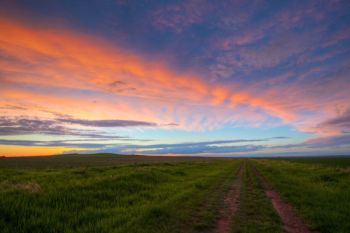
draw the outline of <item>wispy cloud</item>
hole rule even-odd
[[[182,32],[189,27],[202,21],[204,16],[208,11],[208,5],[205,1],[192,0],[184,2],[179,4],[165,5],[160,7],[154,11],[151,15],[153,25],[157,28],[164,29],[169,29],[173,30],[178,33]]]
[[[294,147],[315,148],[322,143],[330,148],[346,145],[349,130],[350,88],[349,78],[350,66],[349,46],[350,34],[347,20],[350,16],[350,3],[345,0],[297,3],[292,1],[268,2],[259,0],[218,2],[190,0],[170,2],[126,1],[99,3],[90,0],[83,5],[104,13],[89,15],[89,19],[81,13],[80,4],[59,6],[48,1],[44,2],[38,7],[25,2],[12,1],[0,6],[0,137],[11,138],[21,135],[39,134],[60,137],[72,136],[94,139],[124,138],[118,134],[141,135],[143,139],[157,135],[159,142],[164,142],[183,133],[204,133],[206,138],[225,138],[224,130],[237,129],[245,136],[252,138],[244,129],[262,132],[277,126],[288,135],[308,135],[304,142],[296,143]],[[142,145],[117,145],[115,150],[146,151],[153,153],[225,153],[256,152],[269,149],[269,142],[247,141],[226,143],[218,141],[216,143],[158,144],[159,148]],[[290,137],[287,141],[284,149],[303,139]],[[97,148],[112,150],[112,144]],[[56,142],[55,146],[64,146],[65,142]],[[48,14],[43,14],[41,9],[47,9]]]
[[[329,119],[319,124],[318,126],[320,129],[329,130],[335,132],[350,132],[350,109],[348,109],[348,110],[341,114],[336,117]]]
[[[103,111],[107,111],[106,106],[110,107],[109,111],[117,112],[115,108],[114,98],[123,98],[124,111],[118,114],[127,114],[142,122],[141,118],[158,119],[160,114],[165,114],[159,111],[163,106],[174,108],[178,111],[185,111],[180,116],[186,121],[189,115],[207,117],[191,106],[200,106],[215,107],[215,103],[224,103],[233,100],[235,105],[242,104],[254,108],[261,107],[269,114],[277,114],[283,118],[289,110],[276,105],[267,104],[263,97],[256,97],[251,93],[241,90],[237,92],[238,87],[230,84],[230,88],[222,85],[214,85],[191,73],[179,73],[175,70],[170,69],[160,61],[148,62],[141,57],[124,51],[116,46],[103,41],[97,43],[95,39],[69,31],[48,31],[43,29],[29,27],[22,23],[5,19],[1,19],[3,27],[1,35],[8,35],[2,38],[7,44],[1,48],[6,56],[15,57],[16,63],[5,60],[1,70],[7,74],[1,81],[3,83],[2,96],[15,102],[20,100],[24,102],[29,99],[45,106],[55,103],[56,107],[68,112],[74,112],[82,108],[86,111],[91,108],[91,104],[99,101],[87,100],[86,96],[98,99],[103,102]],[[129,84],[133,88],[121,92],[110,85],[116,82]],[[179,124],[183,127],[196,124],[184,124],[175,120],[168,110],[166,117],[170,120],[161,124],[172,122]],[[234,110],[232,106],[225,104],[228,111]],[[199,127],[206,127],[206,123],[202,122]],[[77,78],[71,79],[67,77],[73,76]],[[79,89],[71,88],[79,85]],[[19,50],[18,45],[25,49]],[[69,58],[65,55],[69,53]],[[218,89],[222,94],[218,93]]]
[[[44,119],[36,118],[12,117],[14,118],[4,117],[0,117],[0,135],[15,135],[38,134],[59,135],[63,136],[64,135],[80,136],[94,138],[102,138],[106,139],[110,138],[119,139],[125,138],[127,137],[116,136],[112,136],[102,132],[98,130],[98,128],[111,127],[136,127],[134,126],[143,127],[154,127],[158,126],[157,124],[148,122],[144,122],[127,120],[88,120],[69,118],[61,118],[48,120]],[[67,127],[72,124],[93,127],[93,129]]]
[[[136,126],[143,127],[156,127],[159,125],[158,124],[151,122],[142,121],[122,120],[86,120],[82,119],[66,118],[61,118],[56,120],[59,122],[71,124],[75,124],[84,126],[99,127],[132,127]]]
[[[246,139],[224,140],[207,141],[193,142],[177,143],[169,144],[152,144],[148,145],[132,144],[123,144],[117,145],[109,144],[104,147],[100,147],[96,148],[96,152],[122,153],[125,154],[195,154],[216,153],[221,154],[225,153],[248,152],[258,151],[268,147],[260,144],[268,142],[272,140],[276,140],[287,139],[287,137],[271,137],[273,138],[255,139]]]
[[[76,148],[93,148],[93,149],[106,147],[104,143],[84,142],[77,143],[77,140],[61,140],[45,141],[25,140],[10,140],[0,139],[0,145],[13,145],[22,146],[43,147],[55,147]]]
[[[314,138],[307,141],[303,144],[305,145],[312,148],[327,148],[341,146],[348,146],[350,143],[350,134],[349,135],[348,133],[339,135],[324,137]]]
[[[14,118],[0,117],[0,135],[10,135],[33,134],[41,134],[64,135],[74,135],[78,134],[72,130],[58,124],[53,120],[28,119],[24,118]]]

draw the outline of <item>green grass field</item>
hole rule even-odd
[[[231,220],[230,232],[284,232],[283,222],[273,206],[258,178],[254,172],[254,168],[261,172],[285,201],[292,205],[296,213],[312,232],[350,232],[350,165],[350,157],[345,158],[245,159],[223,159],[180,157],[157,157],[106,155],[67,155],[63,156],[16,158],[0,158],[0,232],[121,232],[159,233],[186,232],[190,233],[203,232],[217,232],[216,225],[220,218],[220,212],[225,206],[224,201],[233,181],[240,178],[240,196],[238,208]],[[241,167],[242,175],[238,177],[237,172]]]
[[[304,218],[311,229],[316,232],[350,232],[350,158],[346,157],[340,158],[298,158],[278,160],[268,159],[258,159],[254,160],[254,164],[258,167],[280,193],[284,199],[293,205],[300,215]]]
[[[326,156],[328,157],[307,157],[291,158],[287,158],[283,159],[291,162],[295,162],[308,164],[315,165],[315,164],[328,166],[341,167],[350,167],[350,157],[346,156],[340,157],[330,157]]]
[[[225,188],[224,184],[231,179],[238,166],[239,161],[218,161],[186,159],[166,159],[169,163],[164,163],[164,159],[150,158],[148,162],[143,158],[131,158],[126,162],[123,158],[106,155],[102,157],[63,157],[59,167],[49,168],[52,162],[45,158],[36,158],[35,164],[27,164],[28,158],[18,159],[1,163],[0,180],[0,229],[4,232],[177,232],[181,229],[187,232],[195,231],[215,223],[215,207],[219,206]],[[99,166],[91,166],[94,161],[98,161]],[[79,162],[78,167],[69,167]],[[5,169],[6,164],[12,168]],[[88,167],[83,167],[84,161]],[[53,158],[56,162],[60,158]],[[193,219],[196,223],[192,224]],[[26,167],[23,169],[17,167]]]

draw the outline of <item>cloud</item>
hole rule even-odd
[[[104,14],[97,14],[88,20],[79,12],[79,4],[74,7],[63,6],[59,9],[50,3],[44,4],[49,13],[44,15],[36,6],[27,8],[25,3],[10,3],[5,6],[0,17],[0,117],[0,136],[12,139],[14,135],[33,134],[86,137],[99,139],[111,137],[112,132],[145,133],[144,138],[154,134],[149,131],[164,132],[158,128],[171,129],[165,132],[162,142],[177,134],[178,130],[200,131],[208,135],[215,129],[220,133],[223,128],[245,127],[262,129],[283,125],[288,129],[312,133],[313,138],[295,146],[311,149],[323,143],[332,147],[346,145],[350,112],[349,53],[350,31],[346,20],[349,16],[349,4],[345,1],[322,1],[320,5],[312,2],[299,3],[286,1],[276,5],[260,0],[219,2],[191,0],[176,2],[152,2],[93,4]],[[118,149],[142,150],[185,153],[184,148],[195,153],[254,150],[265,150],[251,146],[256,142],[243,141],[238,145],[218,141],[216,145],[211,143],[169,145],[159,143],[160,148],[128,145],[119,145]],[[101,149],[112,149],[110,144]],[[294,138],[283,142],[298,140]]]
[[[56,122],[52,120],[29,119],[21,118],[14,118],[0,117],[0,135],[11,135],[32,134],[36,133],[41,134],[64,135],[70,135],[75,134],[69,129],[65,127],[56,124]]]
[[[167,28],[179,33],[190,27],[195,24],[199,24],[203,19],[204,14],[208,11],[207,2],[203,1],[194,0],[190,0],[179,4],[166,5],[160,7],[152,13],[152,22],[155,27],[161,29]]]
[[[344,133],[339,135],[324,136],[320,137],[316,137],[308,139],[303,142],[294,144],[288,144],[277,146],[272,146],[268,148],[272,149],[288,149],[299,148],[320,149],[324,149],[326,148],[330,150],[340,147],[349,147],[350,141],[350,134],[348,133]]]
[[[267,142],[271,140],[279,140],[288,138],[286,137],[275,137],[259,139],[245,139],[223,140],[208,141],[167,144],[152,144],[148,145],[132,144],[129,142],[134,141],[150,141],[148,140],[143,140],[128,138],[104,138],[101,140],[97,138],[64,140],[41,141],[37,140],[24,140],[0,139],[0,145],[10,145],[48,148],[49,147],[76,148],[83,148],[90,149],[85,152],[92,153],[90,152],[102,153],[108,152],[112,153],[133,154],[186,154],[225,153],[248,152],[258,151],[268,147],[267,146],[261,145],[255,145],[252,143],[260,143]],[[116,143],[115,140],[122,141],[122,143]],[[243,145],[233,145],[235,144],[245,144]],[[66,153],[70,152],[68,149]]]
[[[75,124],[84,126],[99,127],[132,127],[136,126],[143,127],[154,127],[158,126],[158,124],[151,122],[140,121],[124,120],[86,120],[82,119],[66,118],[57,119],[57,121],[64,123]]]
[[[209,146],[187,147],[183,148],[177,147],[163,148],[144,151],[143,153],[148,154],[191,154],[212,153],[226,153],[247,152],[254,152],[262,149],[265,146],[255,145],[244,145],[242,146]],[[133,152],[137,154],[137,150]]]
[[[128,144],[120,144],[119,146],[115,143],[112,144],[84,142],[78,143],[74,140],[39,141],[27,140],[8,140],[0,139],[0,145],[13,145],[20,146],[43,147],[63,147],[68,149],[71,148],[80,148],[95,149],[94,152],[98,151],[99,152],[113,151],[115,153],[124,153],[131,154],[129,153],[138,154],[138,153],[145,154],[188,154],[211,153],[243,152],[247,152],[256,151],[264,147],[263,146],[253,145],[231,146],[213,146],[216,144],[227,143],[223,141],[202,142],[200,143],[176,144],[169,144],[167,145],[163,144],[148,146],[144,146]],[[235,141],[247,141],[245,140],[232,140]],[[142,152],[140,149],[148,149]]]
[[[105,147],[105,144],[99,143],[76,143],[76,140],[72,141],[66,140],[43,141],[27,140],[10,140],[0,139],[0,145],[10,145],[21,146],[42,147],[55,147],[76,148],[92,148],[94,149],[101,148]]]
[[[134,154],[193,154],[216,153],[226,153],[247,152],[251,152],[261,150],[267,147],[266,146],[260,145],[255,145],[251,143],[256,143],[267,142],[271,140],[285,139],[285,137],[272,137],[274,138],[256,139],[247,139],[225,140],[206,141],[198,142],[175,143],[173,144],[155,144],[147,145],[129,144],[121,145],[117,146],[109,145],[104,148],[98,149],[97,152],[104,152]],[[241,144],[244,143],[244,145],[231,145],[234,144]]]
[[[258,78],[250,77],[243,80],[236,76],[229,78],[231,74],[240,75],[236,68],[240,66],[249,71],[251,67],[270,67],[289,59],[291,54],[299,54],[308,49],[310,44],[315,44],[312,38],[316,38],[317,31],[285,34],[279,38],[271,38],[264,44],[252,49],[239,49],[237,54],[227,54],[219,63],[226,61],[226,67],[218,63],[217,76],[229,77],[225,83],[214,82],[200,72],[176,69],[162,60],[128,51],[113,43],[66,28],[49,29],[22,22],[11,18],[1,17],[0,38],[2,42],[0,46],[1,55],[8,59],[0,59],[1,84],[0,91],[1,99],[6,100],[7,105],[35,104],[50,110],[69,113],[75,119],[85,119],[74,122],[80,126],[95,125],[130,125],[135,124],[152,125],[155,121],[160,127],[170,123],[178,125],[180,129],[193,130],[211,129],[227,125],[247,125],[254,127],[267,124],[274,121],[274,125],[283,123],[292,125],[301,130],[309,130],[313,124],[323,121],[333,114],[335,104],[347,109],[349,96],[346,69],[339,73],[334,72],[317,78],[310,78],[306,81],[289,81],[300,74],[294,72],[272,85],[266,85],[273,75],[262,72]],[[269,21],[258,25],[258,32],[264,33],[279,24]],[[249,42],[249,30],[256,30],[253,26],[244,34],[248,36],[236,45],[242,46]],[[19,109],[13,109],[12,114],[18,116]],[[31,115],[29,109],[26,115]]]
[[[41,134],[50,135],[66,135],[106,139],[110,138],[119,139],[125,139],[126,137],[108,135],[101,132],[95,131],[97,130],[79,129],[71,128],[61,124],[64,122],[67,123],[67,119],[65,121],[54,119],[48,120],[36,118],[32,118],[16,117],[12,118],[6,117],[0,117],[0,135],[4,136],[15,135]],[[105,126],[100,126],[95,122],[88,125],[90,126],[101,127]],[[79,122],[84,122],[84,120],[75,120]],[[103,120],[101,124],[107,124]],[[125,122],[123,127],[127,126]],[[100,121],[96,121],[99,123]]]
[[[228,114],[224,116],[214,114],[216,105],[222,105],[230,112],[235,111],[234,107],[241,104],[254,109],[260,107],[266,110],[267,114],[276,114],[283,119],[288,109],[270,105],[267,100],[248,92],[244,92],[234,85],[226,86],[209,83],[202,78],[190,72],[186,73],[177,71],[168,67],[162,61],[149,61],[109,43],[98,39],[64,29],[55,29],[49,30],[29,26],[21,22],[9,19],[1,18],[1,28],[0,39],[5,42],[0,45],[1,53],[14,59],[1,60],[1,70],[5,75],[1,79],[1,96],[8,100],[10,104],[35,103],[43,107],[62,112],[68,112],[74,115],[82,115],[82,111],[92,117],[104,113],[108,115],[123,115],[126,120],[132,118],[139,121],[158,122],[162,125],[172,121],[184,128],[189,127],[209,128],[211,123],[203,122],[201,118],[207,118],[208,110],[205,115],[201,109],[193,106],[203,106],[203,108],[213,108],[213,117],[224,123],[228,115],[232,116],[230,121],[235,121],[239,115]],[[191,123],[187,123],[189,116],[198,116],[199,125]],[[259,113],[249,110],[250,117],[245,117],[244,120],[255,119]],[[161,111],[164,107],[171,108],[165,114]],[[227,105],[231,100],[235,100],[233,105]],[[174,117],[173,112],[182,112]],[[165,118],[160,122],[159,117]],[[127,85],[127,88],[120,87]]]
[[[337,135],[336,136],[320,137],[310,139],[305,142],[304,145],[311,148],[329,148],[341,146],[349,146],[350,142],[350,134],[348,133],[345,134]]]
[[[168,147],[177,147],[181,148],[186,147],[194,147],[206,145],[223,144],[237,143],[250,142],[261,142],[270,140],[268,139],[238,139],[236,140],[221,140],[211,141],[195,142],[191,142],[172,144],[159,144],[144,146],[137,146],[134,148],[154,148],[163,147],[161,148]]]
[[[342,114],[334,118],[327,120],[323,122],[318,125],[319,128],[324,128],[332,130],[332,129],[339,132],[350,132],[350,109],[349,109]]]

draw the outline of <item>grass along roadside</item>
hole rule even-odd
[[[82,168],[89,167],[114,166],[127,165],[167,163],[190,162],[202,162],[214,160],[222,160],[224,159],[212,158],[191,157],[179,156],[153,156],[109,154],[102,153],[100,154],[89,154],[85,155],[81,154],[70,154],[46,156],[38,156],[16,157],[0,157],[0,169],[35,169],[33,168],[42,169],[65,168],[76,168],[80,167]]]
[[[333,166],[319,165],[315,159],[315,164],[295,162],[282,160],[264,159],[257,159],[253,162],[258,169],[270,182],[279,193],[283,199],[292,205],[299,215],[305,220],[308,225],[310,230],[318,232],[350,232],[350,172],[343,167]]]
[[[281,158],[278,160],[282,160],[291,162],[295,162],[312,165],[319,165],[335,167],[343,168],[350,167],[350,156],[342,156],[336,157],[332,156],[334,157],[307,157],[287,158]]]
[[[238,160],[224,161],[206,161],[205,162],[143,165],[138,165],[111,167],[103,167],[44,169],[27,169],[23,170],[13,169],[0,170],[0,229],[5,232],[132,232],[144,233],[161,232],[202,232],[215,221],[215,206],[219,205],[221,196],[213,193],[216,185],[225,183],[239,165]],[[196,221],[202,227],[191,229],[183,228],[193,221],[194,215],[198,210],[205,214],[200,214]],[[213,203],[209,205],[202,205],[208,200]]]
[[[236,213],[233,219],[232,229],[232,233],[242,232],[240,233],[249,232],[265,232],[267,233],[272,232],[276,233],[283,232],[282,224],[278,215],[274,210],[272,205],[270,201],[265,194],[264,190],[260,184],[249,163],[247,159],[244,163],[243,168],[242,183],[241,194],[239,210]]]

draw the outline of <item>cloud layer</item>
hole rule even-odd
[[[321,1],[318,5],[311,1],[274,3],[257,0],[247,1],[227,1],[219,2],[190,0],[163,2],[159,1],[124,3],[118,1],[105,3],[91,1],[85,6],[103,14],[81,14],[79,4],[68,6],[44,2],[39,6],[20,1],[0,5],[0,132],[1,140],[23,135],[55,135],[63,138],[45,146],[65,146],[64,137],[70,136],[97,139],[113,137],[124,138],[119,132],[127,133],[132,139],[136,135],[151,139],[155,136],[160,139],[159,148],[144,146],[136,148],[130,145],[122,150],[139,152],[146,148],[149,153],[181,154],[204,153],[254,152],[271,148],[270,141],[245,145],[181,144],[170,146],[163,142],[172,141],[179,132],[202,132],[206,136],[216,130],[243,128],[252,128],[258,131],[275,127],[287,127],[300,133],[311,134],[303,143],[300,138],[289,138],[284,146],[285,151],[292,145],[312,149],[313,145],[323,145],[329,148],[348,145],[350,97],[350,31],[348,25],[350,18],[350,5],[348,1]],[[216,138],[225,139],[227,135],[221,134]],[[18,145],[25,146],[25,142],[18,141]],[[28,146],[41,144],[28,142]],[[273,143],[278,144],[279,140],[275,138]]]

